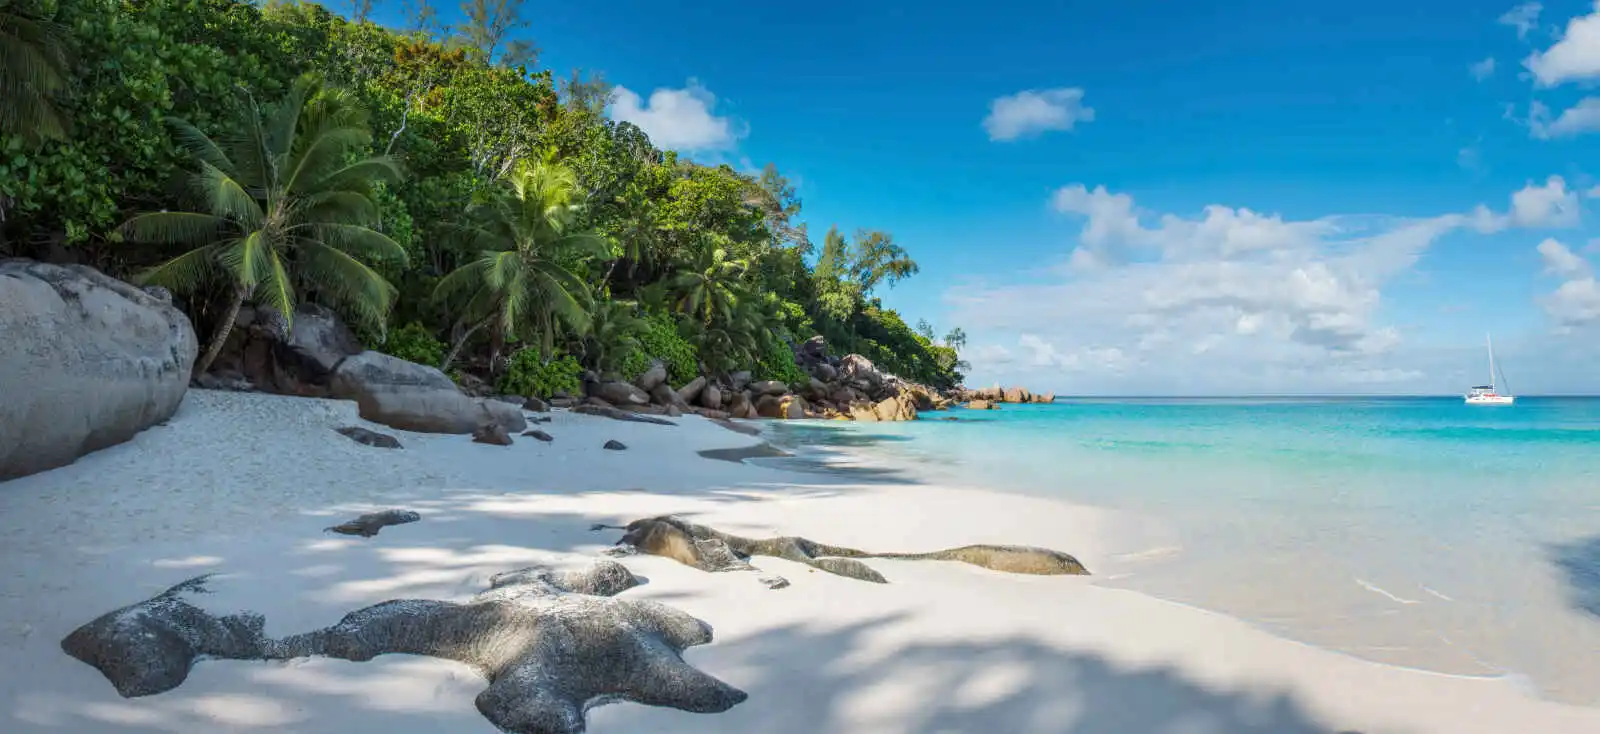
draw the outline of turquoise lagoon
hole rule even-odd
[[[772,438],[810,462],[876,466],[875,476],[958,484],[1053,497],[1117,510],[1119,548],[1107,567],[1095,569],[1101,582],[1236,616],[1285,637],[1382,662],[1451,674],[1509,676],[1551,699],[1600,706],[1600,399],[1523,397],[1512,407],[1468,406],[1455,398],[1180,398],[1064,399],[1052,404],[930,414],[933,419],[899,424],[789,423],[772,425]]]

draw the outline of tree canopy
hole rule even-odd
[[[698,164],[655,146],[640,128],[605,115],[612,87],[597,71],[540,69],[524,0],[467,0],[460,27],[445,28],[429,0],[407,2],[404,28],[379,27],[366,0],[342,0],[334,10],[310,3],[227,0],[0,0],[0,202],[0,254],[80,261],[128,277],[149,271],[177,287],[198,327],[226,327],[241,296],[286,312],[296,299],[322,303],[346,315],[372,347],[440,359],[491,378],[547,385],[567,380],[536,372],[575,365],[628,378],[657,358],[670,364],[675,379],[744,368],[792,380],[793,364],[779,358],[794,341],[822,333],[835,353],[860,352],[890,372],[941,387],[958,383],[963,332],[956,328],[941,343],[882,305],[877,295],[919,271],[909,252],[888,232],[864,229],[848,239],[833,227],[815,249],[795,187],[773,164],[758,172]]]

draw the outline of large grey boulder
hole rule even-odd
[[[689,383],[678,389],[678,394],[681,400],[686,404],[694,403],[708,384],[707,378],[703,376],[698,376]]]
[[[614,405],[624,406],[649,404],[650,398],[648,393],[634,385],[619,381],[599,383],[593,390],[592,395]]]
[[[361,418],[404,430],[433,433],[469,434],[486,425],[499,425],[508,432],[519,432],[526,429],[526,420],[519,406],[493,399],[480,400],[467,396],[443,373],[437,369],[369,350],[342,360],[332,378],[329,391],[333,397],[357,401]]]
[[[634,381],[637,386],[648,393],[653,391],[656,387],[665,383],[668,376],[666,368],[661,362],[656,361]]]
[[[60,266],[19,259],[0,260],[0,481],[65,465],[83,455],[130,439],[137,433],[174,415],[186,392],[199,346],[191,323],[162,290],[146,291],[85,266]]]
[[[107,613],[72,632],[60,643],[66,653],[99,670],[124,697],[158,694],[181,685],[197,661],[210,658],[241,660],[288,660],[316,655],[362,663],[384,654],[420,655],[456,661],[474,668],[488,683],[475,700],[477,709],[495,728],[516,734],[582,734],[590,708],[618,701],[631,701],[701,713],[720,713],[748,699],[746,693],[683,661],[683,649],[712,642],[712,627],[699,619],[655,601],[610,598],[640,582],[623,565],[603,559],[583,571],[532,567],[494,575],[489,589],[462,603],[425,599],[396,599],[353,611],[332,626],[275,640],[264,635],[264,617],[245,611],[219,617],[209,610],[220,603],[203,598],[213,580],[205,575],[186,581],[151,599]]]

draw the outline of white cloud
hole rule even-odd
[[[684,152],[727,150],[748,132],[729,117],[714,115],[716,97],[692,78],[684,89],[658,88],[651,93],[647,102],[637,93],[623,86],[616,86],[611,99],[611,115],[613,119],[633,123],[643,130],[658,147]]]
[[[1519,226],[1530,227],[1567,227],[1577,225],[1581,215],[1577,191],[1568,191],[1563,177],[1552,174],[1543,186],[1538,186],[1530,182],[1522,189],[1512,195],[1511,223]]]
[[[1500,214],[1482,206],[1469,211],[1419,219],[1362,215],[1297,219],[1221,205],[1210,205],[1189,216],[1146,211],[1129,194],[1076,184],[1059,188],[1050,199],[1053,209],[1070,216],[1077,235],[1071,260],[1094,265],[1059,269],[1057,281],[1009,284],[989,282],[952,288],[944,295],[953,319],[975,333],[1018,335],[1017,362],[981,376],[1012,380],[1074,371],[1075,390],[1118,394],[1207,392],[1244,393],[1347,389],[1356,384],[1415,391],[1420,380],[1440,377],[1417,360],[1405,326],[1387,322],[1384,293],[1440,238],[1458,231],[1489,232],[1568,219],[1571,193],[1557,176],[1541,186],[1531,184],[1514,196],[1511,210]]]
[[[1469,72],[1477,81],[1484,81],[1494,74],[1496,67],[1496,60],[1492,57],[1488,57],[1469,66]]]
[[[1522,62],[1533,74],[1537,82],[1543,86],[1554,86],[1568,82],[1600,77],[1600,2],[1596,2],[1592,14],[1572,18],[1568,23],[1565,32],[1550,48],[1543,51],[1535,51]]]
[[[961,355],[963,359],[980,368],[1008,365],[1015,361],[1015,355],[1007,348],[1001,345],[988,344],[978,346],[968,350],[964,350]]]
[[[1497,22],[1515,28],[1519,39],[1524,39],[1530,31],[1536,27],[1538,18],[1542,10],[1542,5],[1538,2],[1525,2],[1513,8],[1498,18]]]
[[[1076,123],[1094,121],[1095,111],[1083,105],[1084,89],[1074,87],[1041,90],[1028,90],[997,98],[990,103],[990,113],[982,123],[991,141],[1011,141],[1057,130],[1071,131]]]
[[[1590,263],[1556,240],[1547,239],[1536,247],[1546,264],[1546,271],[1562,278],[1563,282],[1553,292],[1541,299],[1544,308],[1562,330],[1566,331],[1600,324],[1600,286]]]
[[[1589,264],[1581,257],[1574,253],[1564,244],[1552,238],[1547,238],[1538,245],[1536,249],[1544,260],[1547,272],[1566,278],[1577,278],[1586,276],[1590,274]]]
[[[1600,185],[1597,185],[1587,190],[1583,194],[1585,198],[1600,198]]]
[[[1600,97],[1591,96],[1583,99],[1573,106],[1565,110],[1554,120],[1550,122],[1548,108],[1536,102],[1531,105],[1528,123],[1532,136],[1539,139],[1545,139],[1576,136],[1589,132],[1600,131]]]
[[[1481,152],[1477,145],[1475,144],[1461,148],[1458,152],[1457,157],[1458,166],[1465,170],[1474,171],[1480,170],[1483,165]]]

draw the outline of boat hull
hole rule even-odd
[[[1500,405],[1510,405],[1514,404],[1515,398],[1511,396],[1484,395],[1486,396],[1469,396],[1465,398],[1466,405],[1487,405],[1491,406]]]

